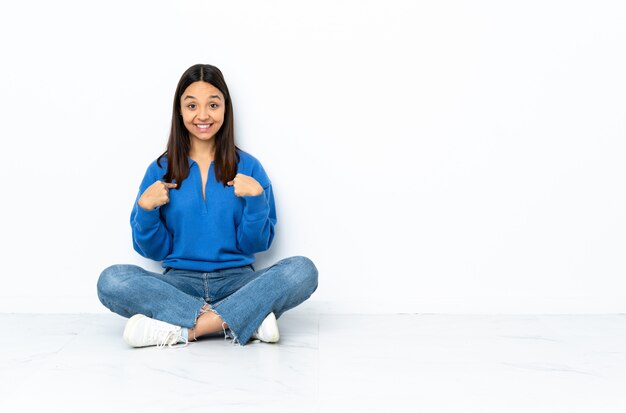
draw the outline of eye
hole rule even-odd
[[[212,103],[211,106],[211,108],[216,109],[220,106],[219,105],[215,103]]]
[[[188,107],[188,108],[192,110],[195,109],[196,105],[194,104],[190,104],[186,106]]]

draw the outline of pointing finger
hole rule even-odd
[[[174,188],[178,185],[175,183],[170,183],[164,182],[164,186],[167,188]]]

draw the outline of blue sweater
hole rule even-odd
[[[213,162],[210,167],[205,189],[206,201],[202,197],[202,183],[199,166],[189,157],[189,175],[178,189],[169,189],[170,202],[153,210],[146,210],[138,206],[137,202],[142,193],[157,180],[162,180],[167,170],[167,158],[162,158],[160,168],[155,160],[149,166],[140,187],[130,218],[134,249],[144,257],[162,262],[163,267],[209,272],[221,269],[243,266],[255,262],[254,254],[269,249],[273,239],[276,215],[271,183],[260,162],[251,155],[239,150],[240,159],[237,172],[254,177],[265,191],[257,196],[236,197],[233,186],[225,186],[216,180]]]

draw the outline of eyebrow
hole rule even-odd
[[[182,100],[189,99],[187,98],[192,99],[197,99],[194,96],[188,95]],[[212,98],[216,98],[221,100],[219,96],[217,95],[213,95],[209,97]]]

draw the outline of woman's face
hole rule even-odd
[[[223,94],[215,87],[211,84],[203,81],[198,81],[191,84],[186,88],[181,97],[181,112],[184,124],[189,132],[192,141],[195,139],[203,141],[211,140],[219,130],[223,123],[225,111],[225,100]]]

